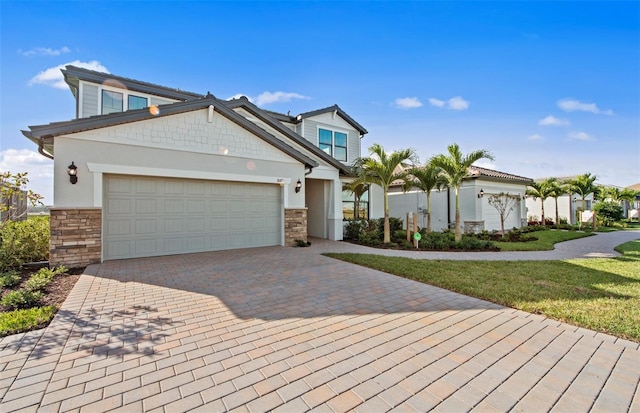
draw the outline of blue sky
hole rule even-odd
[[[414,148],[422,161],[445,151],[448,144],[457,142],[465,152],[487,148],[496,159],[479,165],[530,178],[571,175],[588,172],[599,176],[598,183],[626,186],[640,182],[640,1],[617,2],[249,2],[173,2],[169,1],[107,2],[37,2],[1,0],[0,5],[1,70],[0,77],[0,170],[29,171],[32,187],[52,202],[52,162],[38,154],[36,146],[21,135],[21,128],[74,118],[75,102],[68,88],[60,87],[58,65],[75,64],[123,76],[203,94],[209,91],[221,99],[243,94],[265,109],[294,114],[337,104],[370,131],[362,141],[363,155],[372,143],[380,143],[388,150]]]

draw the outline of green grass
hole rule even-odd
[[[538,231],[528,234],[539,239],[534,241],[524,242],[495,242],[495,245],[499,247],[501,251],[530,251],[553,250],[555,242],[556,243],[581,238],[593,235],[592,233],[569,231],[546,230],[542,231]]]
[[[54,306],[45,306],[11,311],[0,313],[0,337],[19,333],[32,330],[46,325],[55,315],[58,309]]]
[[[577,259],[561,261],[437,261],[363,254],[325,254],[328,256],[429,284],[507,306],[631,340],[640,343],[640,239],[618,247],[625,253],[623,257],[596,259]]]

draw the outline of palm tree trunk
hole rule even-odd
[[[544,198],[541,198],[541,202],[542,208],[541,207],[542,215],[541,219],[542,221],[542,225],[545,226],[546,226],[545,218],[544,205]]]
[[[386,243],[390,243],[390,229],[389,218],[388,195],[388,191],[385,187],[384,190],[384,209],[385,213],[384,218],[384,232],[383,243],[388,244]]]
[[[455,189],[455,223],[456,221],[455,228],[455,240],[456,242],[460,242],[462,237],[461,228],[460,216],[459,201],[459,194],[457,186]]]
[[[559,219],[558,202],[558,198],[556,195],[555,200],[555,220],[556,228],[558,228],[559,224]]]
[[[430,193],[428,193],[427,196],[427,233],[431,233],[432,231],[431,217],[430,198]]]

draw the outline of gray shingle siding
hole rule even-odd
[[[81,100],[82,104],[82,117],[87,117],[97,115],[99,114],[99,89],[97,85],[85,83],[82,88],[82,96]]]

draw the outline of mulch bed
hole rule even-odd
[[[40,300],[40,306],[54,305],[60,307],[64,302],[77,281],[84,270],[84,268],[76,268],[74,269],[70,269],[64,274],[57,275],[46,288],[46,292]],[[27,269],[23,268],[20,272],[21,282],[17,285],[6,290],[16,290],[22,287],[24,283],[28,280],[31,274],[37,272],[37,269],[29,268]],[[0,304],[0,313],[8,310]]]

